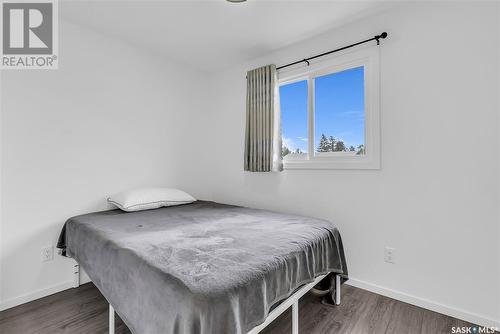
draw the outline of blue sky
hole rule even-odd
[[[364,142],[364,71],[363,66],[315,78],[315,149],[322,133],[328,136],[332,135],[337,139],[343,140],[347,147],[351,145],[356,147]],[[286,146],[293,150],[300,148],[303,152],[307,152],[307,81],[301,81],[286,85],[280,86],[280,103],[282,118],[283,141]]]

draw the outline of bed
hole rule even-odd
[[[293,304],[294,332],[298,332],[298,298],[329,273],[336,275],[337,283],[347,278],[347,268],[340,234],[333,224],[325,220],[203,201],[189,204],[131,213],[115,210],[92,213],[70,218],[64,225],[58,244],[64,255],[71,257],[86,271],[93,282],[110,304],[110,311],[115,310],[133,333],[256,333],[286,308]]]

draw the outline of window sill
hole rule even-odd
[[[369,158],[368,156],[364,157],[354,156],[356,157],[334,158],[329,159],[325,158],[319,158],[307,160],[283,160],[283,166],[285,170],[380,170],[380,159]]]

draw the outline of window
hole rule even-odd
[[[280,105],[282,124],[283,158],[285,169],[378,169],[380,165],[379,108],[379,65],[378,48],[368,48],[363,50],[346,54],[299,69],[280,74]]]
[[[291,153],[300,154],[308,153],[308,84],[307,80],[302,80],[295,82],[280,86],[279,95],[280,93],[280,107],[282,120],[282,140],[283,146],[282,155],[286,156]]]

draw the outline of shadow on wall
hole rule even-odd
[[[249,190],[250,192],[260,194],[264,196],[275,195],[278,191],[283,181],[284,176],[283,172],[244,172],[243,182],[246,190]]]

